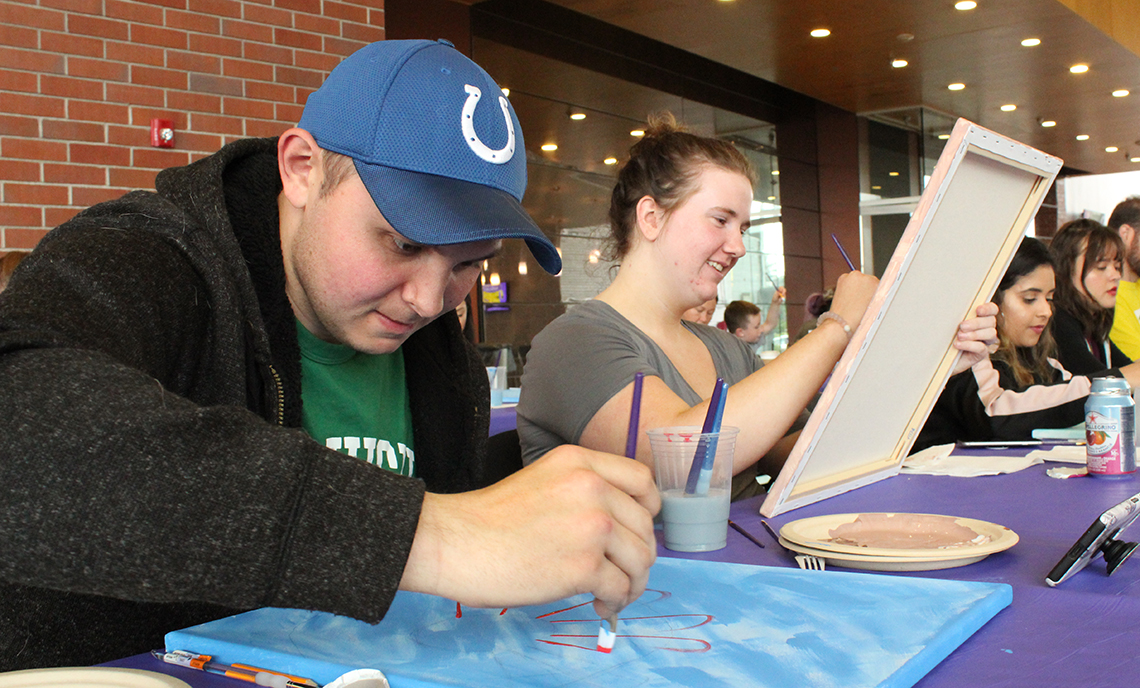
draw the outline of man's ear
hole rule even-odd
[[[636,213],[637,227],[642,236],[650,242],[655,241],[660,235],[664,220],[664,210],[658,205],[654,199],[647,195],[641,198],[636,205]]]
[[[278,140],[278,149],[277,153],[279,172],[283,186],[283,194],[290,204],[297,208],[304,208],[310,196],[310,190],[316,190],[323,177],[323,169],[321,165],[321,150],[312,136],[308,131],[298,128],[292,128],[281,134]]]
[[[1122,224],[1117,230],[1126,248],[1131,245],[1136,233],[1136,228],[1129,224]]]

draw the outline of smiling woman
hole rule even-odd
[[[534,339],[522,381],[518,426],[526,460],[533,460],[558,444],[573,443],[618,454],[624,451],[634,375],[645,372],[641,417],[643,428],[702,424],[716,379],[722,378],[731,384],[723,424],[740,427],[734,467],[738,496],[755,487],[755,472],[776,473],[795,439],[789,432],[846,346],[851,328],[857,327],[876,285],[875,278],[854,272],[840,278],[831,318],[814,333],[764,367],[746,344],[727,332],[683,320],[683,313],[716,297],[718,285],[746,252],[742,236],[749,226],[754,172],[748,160],[729,142],[685,132],[669,115],[652,120],[646,134],[632,149],[611,196],[609,254],[620,265],[614,281],[594,299],[567,311]],[[637,459],[653,465],[648,443],[640,442]]]

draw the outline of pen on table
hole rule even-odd
[[[226,664],[214,661],[211,655],[198,654],[180,650],[165,652],[161,650],[154,650],[150,653],[158,659],[170,664],[224,676],[272,688],[319,688],[319,684],[312,680],[266,669],[240,664]]]
[[[644,378],[644,372],[637,372],[634,377],[632,398],[625,454],[627,458],[636,459],[636,455],[642,390]],[[598,636],[597,650],[606,653],[610,653],[614,646],[618,624],[618,617],[616,613],[602,621]]]
[[[831,237],[835,243],[840,253],[850,270],[855,271],[856,269],[853,263],[843,247],[839,239],[835,233],[831,233]]]
[[[728,525],[762,549],[766,546],[755,537],[729,518]]]

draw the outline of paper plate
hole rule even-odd
[[[85,688],[190,688],[189,684],[174,677],[159,673],[141,670],[105,667],[85,667],[83,668],[49,668],[0,673],[0,688],[44,688],[48,687]]]
[[[779,543],[793,552],[815,556],[825,560],[828,566],[875,571],[926,571],[960,567],[985,559],[990,554],[978,554],[974,553],[964,556],[960,553],[956,554],[947,554],[941,557],[925,557],[919,558],[899,556],[900,557],[850,554],[816,549],[802,546],[780,538]]]
[[[812,550],[857,555],[861,558],[869,556],[914,559],[978,558],[1008,549],[1018,542],[1018,535],[1006,527],[980,520],[932,514],[882,513],[849,513],[821,516],[797,520],[784,525],[779,532],[780,537],[790,542]]]

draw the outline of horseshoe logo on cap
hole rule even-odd
[[[474,129],[473,116],[476,107],[481,97],[481,90],[474,85],[465,85],[465,90],[468,95],[462,111],[462,130],[466,143],[479,158],[494,164],[503,164],[512,159],[515,148],[515,134],[512,119],[510,115],[508,102],[504,96],[499,96],[499,103],[503,113],[507,129],[508,139],[506,145],[498,150],[493,150],[481,141]]]

